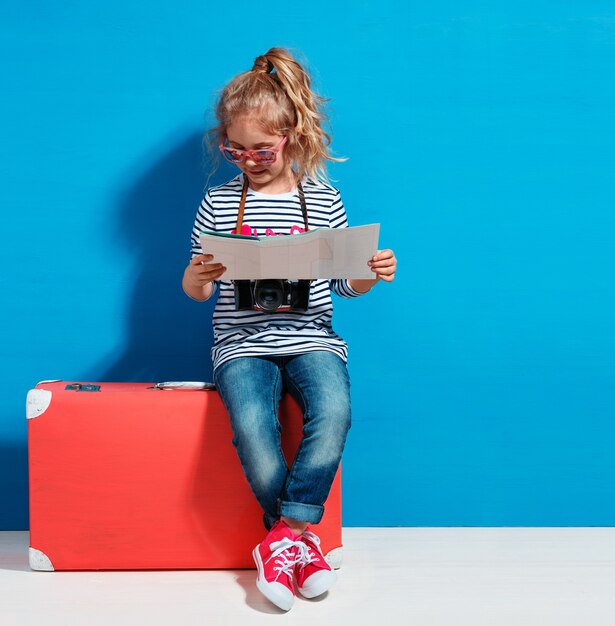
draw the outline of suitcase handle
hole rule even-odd
[[[215,385],[212,383],[196,381],[170,381],[166,382],[159,382],[152,388],[162,390],[215,390]]]

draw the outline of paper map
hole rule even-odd
[[[214,255],[213,262],[222,263],[227,269],[221,279],[226,280],[259,279],[311,279],[324,278],[373,279],[374,275],[367,263],[378,249],[379,223],[361,226],[342,228],[320,228],[299,234],[283,236],[272,236],[260,238],[202,231],[200,237],[203,253]]]

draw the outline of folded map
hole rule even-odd
[[[342,228],[320,228],[294,235],[265,237],[261,238],[204,231],[199,234],[203,253],[214,255],[214,262],[222,263],[227,269],[221,279],[226,280],[259,279],[311,279],[324,278],[373,279],[374,275],[367,263],[378,249],[379,224]]]

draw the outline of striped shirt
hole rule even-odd
[[[217,293],[218,297],[213,316],[214,343],[212,353],[214,369],[230,359],[245,356],[298,354],[318,350],[329,350],[347,361],[347,344],[333,329],[331,324],[333,309],[330,291],[347,298],[361,295],[352,289],[346,279],[318,279],[311,282],[308,312],[288,312],[236,311],[233,282],[223,280],[215,281],[212,286],[212,296]],[[260,237],[294,234],[305,231],[304,219],[297,191],[275,195],[261,193],[248,189],[241,233]],[[243,185],[243,173],[226,183],[208,190],[198,209],[191,237],[192,256],[202,253],[199,235],[202,230],[227,233],[235,232],[237,216]],[[342,228],[348,225],[345,210],[338,190],[322,182],[307,178],[302,183],[307,207],[309,228]]]

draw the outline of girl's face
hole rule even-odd
[[[256,191],[275,194],[291,191],[295,186],[296,182],[292,170],[292,164],[285,154],[285,145],[282,146],[273,163],[269,164],[259,164],[249,158],[245,161],[237,165],[248,178],[251,188]],[[241,150],[256,150],[270,148],[274,148],[280,144],[281,136],[269,134],[254,117],[241,116],[233,120],[226,130],[227,141],[231,147]]]

